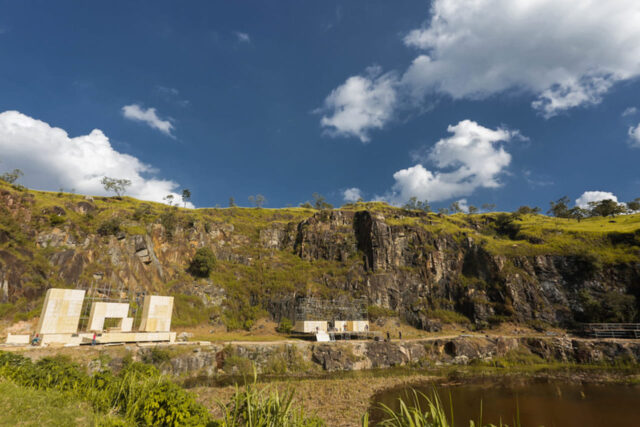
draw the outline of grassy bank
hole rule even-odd
[[[84,425],[82,426],[115,423],[122,420],[117,417],[95,412],[89,403],[81,400],[71,394],[54,390],[40,390],[21,386],[5,380],[0,380],[0,425],[39,426],[61,426]]]

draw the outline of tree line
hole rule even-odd
[[[570,199],[566,195],[557,200],[550,202],[550,207],[547,213],[555,217],[581,220],[588,217],[604,217],[636,212],[640,211],[640,197],[625,203],[620,203],[611,199],[589,202],[586,208],[579,206],[570,207]],[[496,209],[496,205],[492,203],[483,203],[480,208],[474,205],[463,206],[460,201],[450,203],[449,207],[441,207],[436,212],[440,214],[453,214],[463,212],[475,214],[481,211],[490,213]],[[125,195],[128,188],[131,184],[131,180],[114,178],[105,176],[100,180],[105,191],[115,193],[116,197],[120,198]],[[324,196],[316,192],[312,194],[312,201],[306,201],[298,205],[302,208],[320,210],[330,210],[335,207],[326,201]],[[401,208],[408,210],[427,212],[433,212],[429,200],[420,200],[416,197],[411,197]],[[0,179],[15,186],[16,180],[25,175],[19,168],[12,171],[0,174]],[[538,214],[542,212],[541,207],[532,207],[524,205],[512,212],[517,215]],[[248,196],[248,201],[256,208],[261,209],[267,202],[266,197],[260,194]],[[186,188],[181,191],[181,197],[185,208],[192,196],[191,191]],[[175,199],[174,194],[169,194],[162,199],[170,206],[174,205]],[[229,207],[237,207],[234,197],[229,197]],[[362,198],[355,203],[365,202]]]

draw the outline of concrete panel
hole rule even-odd
[[[330,336],[325,332],[319,332],[317,333],[316,334],[316,338],[317,342],[330,342]]]
[[[19,345],[28,345],[30,342],[30,335],[26,334],[13,334],[9,333],[6,340],[6,344]]]
[[[351,332],[367,332],[369,329],[369,321],[363,320],[359,320],[361,321],[351,321],[347,322],[347,330]]]
[[[333,322],[337,332],[345,332],[347,327],[347,321],[337,320]]]
[[[166,332],[170,331],[171,322],[173,307],[173,302],[174,298],[168,296],[146,295],[144,301],[142,317],[140,328],[140,331],[149,332]]]
[[[120,330],[123,332],[131,332],[132,330],[133,324],[133,320],[135,319],[128,317],[122,319],[121,324]]]
[[[129,310],[129,303],[123,303],[99,302],[94,302],[91,308],[88,330],[99,332],[104,329],[104,323],[106,318],[112,318],[123,319],[127,318]],[[119,327],[122,331],[122,319]]]
[[[60,289],[52,288],[47,290],[43,307],[39,321],[36,329],[36,333],[41,334],[75,334],[77,330],[85,294],[85,290],[65,289]]]

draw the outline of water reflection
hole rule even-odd
[[[477,422],[480,416],[482,407],[482,423],[498,424],[501,420],[511,426],[519,411],[519,418],[522,426],[569,427],[635,426],[640,424],[640,387],[615,384],[572,384],[550,381],[516,380],[502,380],[497,383],[470,384],[451,386],[438,386],[437,390],[448,411],[450,395],[453,402],[455,422],[455,426],[468,426],[471,419]],[[383,391],[374,397],[374,403],[383,403],[394,409],[398,408],[397,397],[407,397],[408,388]],[[434,384],[429,384],[414,388],[430,396],[433,391]],[[371,409],[372,421],[380,421],[380,414],[379,410]],[[405,399],[408,403],[412,398]]]

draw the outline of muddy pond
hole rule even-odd
[[[473,420],[477,423],[481,415],[483,424],[491,423],[498,425],[501,420],[512,427],[518,413],[521,426],[569,427],[640,426],[640,386],[616,384],[575,384],[553,380],[500,380],[496,382],[487,381],[469,384],[453,385],[438,385],[436,389],[447,412],[450,411],[450,397],[453,403],[455,427],[469,427],[469,420]],[[398,398],[402,396],[406,403],[413,402],[412,394],[407,399],[407,393],[411,393],[409,388],[397,388],[383,391],[374,396],[370,413],[373,422],[382,420],[381,412],[375,407],[381,402],[395,410],[398,410]],[[431,397],[434,390],[434,384],[423,384],[413,388]]]

